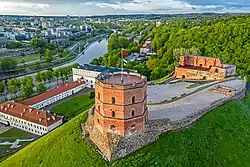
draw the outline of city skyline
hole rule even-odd
[[[42,1],[34,0],[10,0],[8,1],[4,0],[0,2],[0,14],[33,15],[99,15],[124,14],[148,14],[152,13],[159,14],[168,14],[191,13],[214,12],[222,13],[231,12],[250,12],[250,2],[245,0],[179,0],[74,0],[70,1],[62,0],[46,0]]]

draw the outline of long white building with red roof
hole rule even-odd
[[[11,101],[8,101],[0,105],[0,123],[13,127],[41,136],[56,128],[62,124],[62,118],[60,117],[44,111],[22,104]]]
[[[76,93],[82,90],[86,87],[86,83],[85,82],[81,80],[78,80],[73,82],[64,84],[58,86],[54,89],[52,89],[42,94],[33,97],[28,99],[21,102],[22,104],[27,105],[34,108],[40,109],[45,107],[51,104],[63,99]]]

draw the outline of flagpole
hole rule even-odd
[[[121,83],[123,83],[123,49],[122,47],[121,54],[121,66],[122,72],[121,79]]]

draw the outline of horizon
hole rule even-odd
[[[118,15],[145,14],[172,14],[195,13],[209,13],[207,12],[216,13],[250,13],[250,2],[243,0],[226,0],[217,2],[216,0],[204,0],[200,1],[194,0],[153,0],[155,1],[147,0],[73,0],[69,2],[65,0],[46,0],[42,1],[32,0],[8,0],[10,1],[3,0],[0,4],[0,15],[23,15],[28,16],[32,15],[43,16],[60,16],[64,15],[81,16]]]

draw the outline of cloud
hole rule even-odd
[[[250,0],[42,0],[4,0],[0,2],[0,14],[16,14],[57,15],[99,15],[114,14],[147,13],[178,13],[201,12],[250,12]]]

